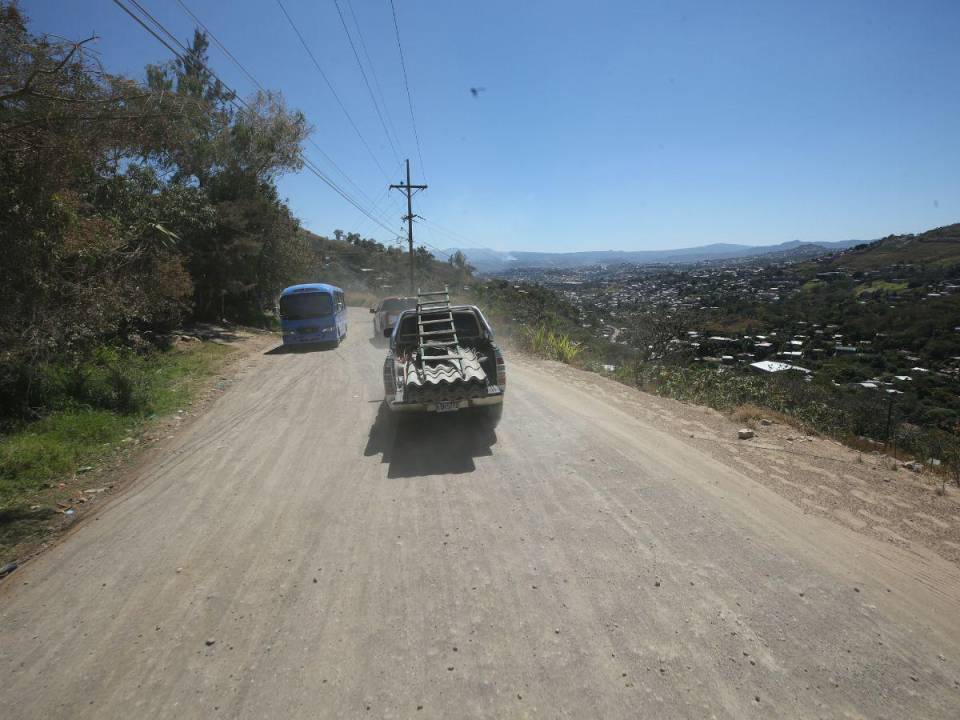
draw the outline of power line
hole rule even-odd
[[[382,166],[340,98],[327,76],[307,44],[303,36],[281,1],[277,0],[277,3],[320,75],[359,138],[384,177],[389,183],[389,177]]]
[[[203,30],[217,46],[248,78],[253,84],[265,94],[270,93],[257,79],[189,8],[182,0],[176,0],[180,6]],[[362,196],[370,203],[370,198],[363,190],[333,159],[313,138],[308,136],[307,140],[336,171]]]
[[[374,202],[356,185],[316,143],[309,139],[317,149],[368,201],[372,202],[372,211],[369,211],[320,169],[300,151],[300,158],[306,168],[372,222],[392,235],[396,235],[397,231],[389,226],[381,219],[374,216],[380,201]],[[236,58],[182,2],[178,0],[178,4],[194,19],[216,44],[248,77],[262,91],[263,87],[256,79]],[[230,103],[239,110],[238,104],[254,115],[258,115],[257,111],[245,101],[206,64],[198,60],[196,61],[218,82],[230,93]],[[118,0],[112,1],[163,45],[176,57],[183,62],[184,58],[140,18]],[[136,0],[129,0],[185,53],[190,52],[173,34]],[[423,241],[418,241],[419,244],[429,248],[449,258],[449,253]],[[454,232],[436,223],[420,217],[424,221],[456,237]],[[412,210],[408,209],[408,232],[412,242]],[[427,186],[409,186],[409,176],[407,182],[408,189],[423,189]]]
[[[177,0],[178,5],[201,27],[206,34],[217,46],[247,77],[258,89],[265,93],[269,92],[259,82],[243,65],[216,37],[209,29],[185,4],[182,0]]]
[[[372,202],[371,211],[379,216],[383,219],[383,215],[387,212],[396,210],[402,212],[402,211],[395,198],[389,194],[390,188],[388,187]],[[368,219],[364,219],[355,231],[362,235],[367,231]],[[403,163],[398,163],[399,168]]]
[[[419,240],[418,243],[423,246],[432,250],[437,253],[439,253],[449,259],[451,256],[451,254],[444,250],[439,249],[435,246],[425,242],[426,241]]]
[[[179,58],[179,54],[171,46],[147,25],[127,7],[118,0],[111,0],[120,8],[163,45],[173,54]]]
[[[238,102],[247,110],[256,114],[252,107],[245,101],[210,68],[198,58],[195,58],[196,62],[227,90],[229,96],[228,101],[236,108]],[[150,20],[188,56],[191,51],[185,46],[137,0],[128,0]],[[163,43],[182,63],[186,64],[186,59],[174,50],[168,44]],[[117,0],[113,0],[116,5],[123,7]],[[146,27],[139,19],[135,17],[140,24]],[[128,8],[123,8],[132,16]],[[151,32],[157,38],[155,33]]]
[[[351,197],[319,169],[300,151],[299,156],[307,168],[349,202],[379,225],[392,232],[384,223],[374,217],[359,205],[357,201]],[[197,63],[201,65],[209,74],[227,90],[230,95],[230,103],[239,110],[238,103],[255,116],[259,115],[256,110],[245,101],[206,64],[197,59]],[[166,35],[187,54],[190,52],[177,38],[144,7],[136,0],[129,0]],[[312,139],[308,139],[319,151],[362,195],[367,196],[337,165]],[[183,57],[164,42],[167,48],[184,63]],[[260,85],[252,76],[255,84]],[[233,57],[227,50],[228,56]],[[155,33],[150,32],[156,37]],[[117,0],[113,1],[118,4]]]
[[[394,0],[389,0],[392,12],[394,26],[404,80],[411,120],[415,138],[420,166],[421,173],[426,177],[425,167],[423,161],[419,136],[416,123],[406,67],[404,55],[401,42],[397,17]]]
[[[396,234],[396,230],[391,228],[374,216],[335,182],[331,179],[300,151],[299,154],[304,166],[349,203],[374,222],[391,234]],[[119,0],[112,1],[170,51],[180,62],[185,62],[185,58],[173,48],[139,17]],[[204,63],[196,60],[202,67],[230,93],[229,102],[239,110],[238,103],[254,115],[259,114],[233,91],[219,76]],[[166,35],[185,52],[189,52],[173,35],[136,0],[129,0]]]
[[[369,219],[392,235],[396,235],[397,230],[388,226],[370,213],[326,175],[322,171],[315,167],[309,159],[301,155],[304,165],[319,178]]]
[[[356,15],[352,4],[352,0],[346,0],[347,7],[353,20],[354,25],[356,28],[359,41],[374,81],[374,85],[376,89],[389,125],[398,146],[401,145],[400,139],[393,121],[390,111],[380,84],[376,70],[367,48],[360,24]]]
[[[420,218],[435,230],[439,231],[446,235],[451,239],[459,243],[476,244],[474,241],[452,230],[441,225],[436,222],[425,217]]]
[[[308,137],[308,140],[339,173],[372,205],[371,210],[365,208],[319,168],[300,150],[299,155],[305,167],[373,223],[394,235],[398,232],[387,225],[383,218],[375,217],[373,213],[381,214],[384,210],[377,207],[381,200],[374,202],[333,160],[313,139]],[[193,19],[236,66],[263,92],[268,92],[262,85],[212,33],[181,0],[177,0],[182,9]],[[197,59],[197,63],[225,88],[230,95],[229,102],[239,111],[238,104],[255,116],[260,115],[206,64]],[[140,18],[119,0],[112,1],[183,63],[184,58]],[[190,52],[184,45],[137,0],[128,0],[135,6],[186,54]],[[338,97],[304,41],[302,36],[283,6],[281,2],[277,0],[282,10],[327,84],[336,99],[340,102]],[[416,216],[455,239],[468,243],[472,242],[454,231],[426,218]],[[428,243],[420,241],[421,244],[449,258],[450,254]],[[361,138],[379,168],[383,171],[361,134]],[[399,47],[399,33],[396,23],[396,17],[394,8],[394,23]],[[352,121],[344,106],[339,104],[347,116]],[[408,229],[412,231],[412,218],[410,218]],[[408,97],[409,102],[409,86],[407,85]],[[411,102],[411,120],[413,118]],[[404,67],[404,75],[406,81],[406,72]],[[419,138],[417,138],[419,155]],[[401,46],[401,61],[403,61]],[[359,132],[354,123],[354,129]],[[392,7],[394,0],[390,0]],[[408,208],[408,215],[412,212]]]
[[[399,163],[399,155],[391,137],[375,96],[345,20],[339,4],[338,0],[333,0],[335,6],[340,20],[359,69],[368,93],[392,151],[395,158]]]

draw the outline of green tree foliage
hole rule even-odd
[[[449,256],[448,261],[449,265],[455,270],[457,278],[460,282],[464,282],[472,275],[474,268],[468,264],[465,254],[460,250],[456,250],[453,254]]]
[[[235,96],[207,71],[207,38],[197,31],[185,58],[148,68],[147,85],[151,93],[182,109],[181,121],[150,154],[151,161],[172,177],[172,184],[198,188],[213,208],[213,226],[183,237],[188,268],[194,281],[194,311],[199,317],[248,316],[284,285],[291,262],[304,251],[296,220],[278,197],[274,181],[279,174],[302,168],[300,148],[309,131],[302,113],[288,111],[279,95],[261,92],[250,101],[238,105]]]
[[[206,219],[195,190],[161,184],[154,169],[138,161],[149,138],[163,136],[166,130],[153,122],[165,113],[154,98],[134,82],[104,73],[86,48],[87,41],[69,43],[31,36],[17,5],[2,3],[0,7],[0,128],[4,140],[0,159],[0,226],[4,227],[0,279],[0,404],[7,410],[28,410],[35,370],[54,357],[75,360],[106,336],[123,337],[144,326],[162,326],[178,321],[193,287],[179,250],[177,225],[169,223],[170,209],[184,203],[201,209],[190,222],[201,227]]]
[[[145,83],[106,72],[89,46],[95,38],[71,42],[32,33],[17,3],[0,0],[0,228],[0,422],[37,416],[51,402],[45,378],[77,377],[102,346],[132,346],[144,353],[167,330],[189,317],[249,319],[271,305],[278,290],[317,262],[296,221],[276,192],[276,177],[301,167],[300,145],[309,132],[303,114],[288,110],[279,94],[263,93],[241,102],[207,71],[207,38],[198,31],[183,59],[147,68]],[[91,402],[76,381],[54,384],[80,403]]]

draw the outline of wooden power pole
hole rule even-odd
[[[412,210],[412,196],[416,190],[423,190],[427,188],[427,185],[412,185],[410,175],[410,163],[408,158],[406,161],[406,182],[401,184],[391,184],[389,189],[398,189],[404,192],[407,200],[407,215],[403,217],[407,221],[408,229],[409,263],[410,285],[410,296],[416,295],[415,280],[415,268],[413,234],[413,221],[416,216]]]

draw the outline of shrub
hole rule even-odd
[[[574,341],[566,335],[549,330],[543,324],[535,328],[527,328],[527,345],[529,350],[539,356],[560,361],[571,365],[583,349],[582,344]]]

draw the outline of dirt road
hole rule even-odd
[[[757,480],[773,471],[790,480],[790,459],[764,467],[739,457],[654,400],[583,373],[509,355],[508,407],[499,428],[478,433],[460,418],[441,416],[421,428],[392,430],[380,413],[382,349],[371,344],[368,314],[352,310],[350,338],[336,351],[252,356],[228,391],[143,465],[136,482],[51,550],[14,573],[0,585],[0,704],[5,718],[591,717],[783,717],[956,718],[960,713],[960,575],[955,564],[921,548],[881,540],[809,512]]]

